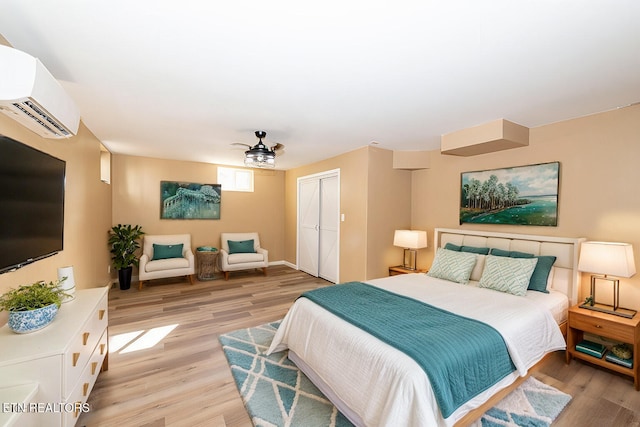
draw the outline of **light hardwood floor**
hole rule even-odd
[[[181,279],[153,281],[139,292],[136,285],[126,292],[114,287],[110,293],[109,314],[109,331],[112,341],[126,334],[136,334],[171,325],[178,325],[157,344],[150,348],[126,352],[126,345],[119,350],[113,344],[109,356],[109,370],[100,374],[89,400],[91,411],[80,416],[77,426],[159,427],[164,426],[248,426],[252,425],[244,408],[217,338],[223,333],[281,319],[295,299],[304,291],[331,284],[285,266],[274,266],[268,268],[268,277],[253,271],[232,273],[229,282],[221,279],[191,285]],[[572,395],[573,399],[553,426],[640,426],[640,392],[634,391],[632,380],[574,360],[568,367],[564,362],[564,352],[557,352],[534,374],[538,379]]]

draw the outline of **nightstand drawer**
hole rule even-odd
[[[634,335],[635,329],[630,326],[603,319],[571,312],[569,315],[570,317],[570,327],[598,335],[602,335],[614,340],[618,340],[627,343],[634,343]]]

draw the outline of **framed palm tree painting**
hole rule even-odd
[[[555,162],[539,164],[470,172],[462,172],[461,177],[460,223],[476,223],[541,226],[557,226],[560,162]]]

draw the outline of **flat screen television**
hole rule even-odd
[[[65,175],[66,165],[64,161],[0,134],[0,274],[17,269],[23,266],[55,254],[63,249]]]

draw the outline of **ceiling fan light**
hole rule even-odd
[[[275,161],[276,153],[265,146],[262,142],[261,138],[265,138],[266,132],[262,131],[256,131],[256,136],[260,139],[258,144],[246,151],[245,152],[245,158],[244,163],[247,167],[270,168],[275,168]]]
[[[245,166],[249,167],[258,168],[275,168],[275,158],[267,158],[259,159],[256,157],[250,157],[246,156],[244,162]]]
[[[244,160],[244,165],[251,168],[276,168],[276,158],[275,154],[271,153],[250,153],[250,150],[246,152]]]

